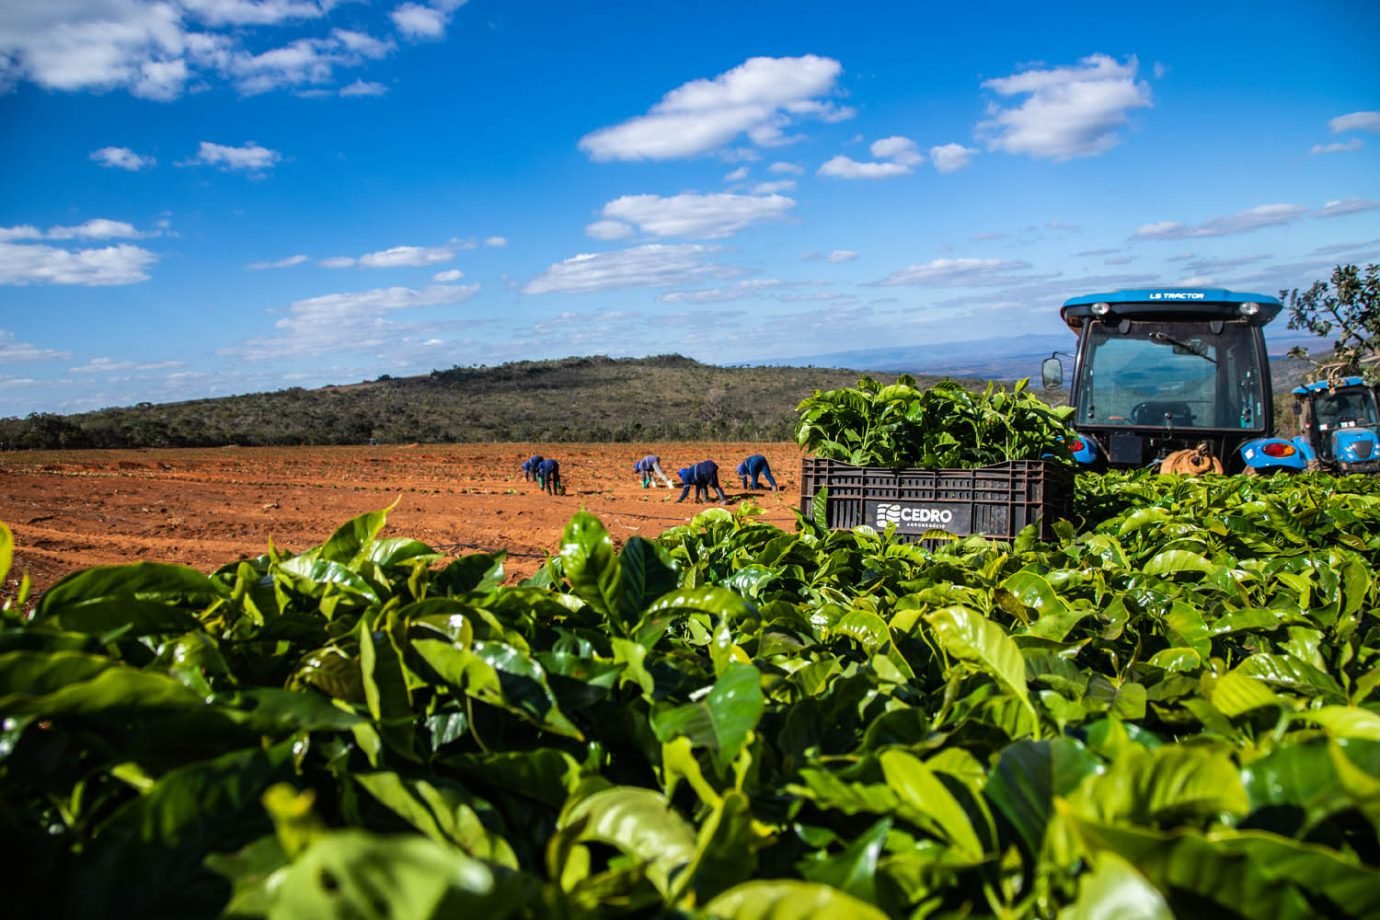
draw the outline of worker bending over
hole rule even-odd
[[[544,458],[539,454],[534,454],[522,463],[521,468],[524,474],[524,480],[529,481],[537,479],[538,473],[538,469]]]
[[[775,481],[766,458],[760,454],[753,454],[738,465],[736,473],[741,478],[744,490],[749,488],[749,477],[751,481],[750,488],[755,490],[761,488],[759,477],[764,476],[773,491],[778,491],[778,487]]]
[[[671,488],[673,484],[669,476],[665,473],[660,464],[660,459],[658,455],[650,454],[635,462],[633,469],[641,475],[642,484],[644,488],[654,483],[653,476],[659,477],[667,488]]]
[[[563,494],[564,490],[561,480],[559,464],[555,459],[549,458],[540,461],[537,472],[537,480],[541,489],[551,495]]]
[[[713,489],[721,503],[727,503],[727,498],[719,482],[717,466],[712,460],[705,460],[690,467],[681,469],[677,472],[684,488],[676,502],[684,501],[693,485],[695,489],[695,498],[697,502],[709,500],[709,490]]]

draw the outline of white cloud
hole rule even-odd
[[[281,154],[250,141],[239,148],[201,141],[196,156],[178,165],[209,165],[225,171],[242,171],[256,173],[271,168],[281,160]]]
[[[343,97],[375,97],[385,95],[388,87],[380,83],[357,80],[340,89],[339,95]]]
[[[775,279],[758,279],[745,281],[732,285],[710,289],[668,292],[659,296],[658,300],[665,303],[708,303],[729,302],[759,297],[764,293],[781,287],[782,282]]]
[[[145,362],[119,361],[106,357],[97,357],[89,360],[86,365],[70,368],[70,372],[100,374],[126,372],[142,372],[175,368],[185,366],[182,361]]]
[[[460,280],[464,277],[464,273],[458,269],[452,269],[440,272],[434,275],[432,280],[437,283],[452,283]]]
[[[152,233],[140,233],[130,223],[102,218],[96,218],[75,226],[53,226],[45,232],[31,225],[24,225],[12,227],[0,227],[0,241],[11,240],[38,240],[42,239],[59,240],[90,239],[137,239],[158,234]]]
[[[980,136],[986,138],[990,150],[1061,160],[1100,154],[1119,143],[1118,131],[1129,123],[1129,111],[1152,106],[1149,85],[1136,79],[1138,66],[1136,57],[1119,64],[1108,55],[1096,54],[1082,59],[1078,66],[1026,71],[1014,75],[985,81],[982,86],[1004,97],[1027,96],[1019,105],[1007,109],[993,103],[988,110],[989,118],[978,126]]]
[[[931,159],[936,170],[941,173],[949,173],[965,168],[979,151],[956,143],[951,143],[932,147],[929,152]]]
[[[1314,212],[1310,216],[1322,218],[1336,217],[1380,209],[1380,201],[1364,199],[1346,199],[1327,202],[1324,207]]]
[[[0,365],[25,361],[57,360],[70,358],[70,353],[61,351],[40,348],[28,343],[17,341],[13,333],[6,330],[0,330]]]
[[[986,259],[959,258],[955,259],[937,259],[925,264],[909,266],[894,273],[876,283],[882,285],[909,285],[941,287],[993,286],[1013,283],[1012,273],[1028,270],[1031,265],[1022,261]]]
[[[301,355],[316,355],[333,351],[361,351],[379,348],[406,337],[415,330],[410,325],[392,319],[390,315],[402,310],[453,305],[467,301],[479,291],[479,285],[434,285],[420,290],[403,287],[391,287],[358,292],[332,294],[296,301],[287,308],[287,316],[275,323],[278,332],[275,336],[248,340],[241,346],[222,351],[253,361]]]
[[[1307,216],[1307,209],[1294,205],[1284,204],[1270,204],[1258,206],[1236,214],[1211,219],[1197,226],[1191,226],[1171,221],[1158,222],[1141,226],[1133,234],[1133,239],[1152,240],[1178,240],[1233,235],[1288,224]]]
[[[340,269],[354,267],[357,261],[354,257],[341,256],[324,258],[318,262],[318,266],[330,269]]]
[[[1380,111],[1361,111],[1333,118],[1329,122],[1329,127],[1333,133],[1339,133],[1356,130],[1362,130],[1374,132],[1380,132]]]
[[[128,148],[122,147],[108,146],[90,153],[90,159],[105,167],[134,171],[149,168],[157,164],[155,158],[138,154]]]
[[[585,293],[623,288],[656,287],[693,283],[705,277],[722,277],[735,274],[734,270],[706,261],[707,257],[719,250],[715,247],[698,244],[649,244],[618,251],[580,254],[553,265],[522,288],[525,293],[537,294],[558,292]]]
[[[366,254],[358,258],[357,263],[360,267],[370,268],[425,267],[454,259],[454,253],[449,248],[438,247],[397,246],[386,250]]]
[[[792,191],[798,186],[796,180],[786,179],[774,181],[758,183],[752,187],[751,192],[755,195],[773,195],[781,192]]]
[[[731,183],[736,182],[740,182],[747,178],[750,172],[747,166],[741,166],[725,175],[724,180]]]
[[[182,6],[208,25],[275,25],[290,20],[319,18],[327,12],[332,4],[330,0],[320,3],[309,0],[180,0]]]
[[[730,236],[755,223],[780,219],[795,206],[795,200],[779,195],[742,195],[723,193],[705,195],[686,193],[669,197],[650,195],[623,196],[605,205],[601,212],[605,220],[618,221],[635,226],[645,233],[662,237],[671,236],[709,239]]]
[[[42,245],[20,245],[0,242],[0,284],[18,285],[49,284],[95,286],[130,284],[149,279],[145,270],[158,260],[156,254],[130,244],[122,244],[98,249],[68,250]]]
[[[911,174],[911,167],[899,163],[889,162],[858,162],[846,156],[838,155],[823,163],[816,172],[820,175],[847,180],[891,178]]]
[[[132,225],[125,222],[99,218],[86,221],[82,225],[66,227],[59,226],[50,228],[45,238],[57,240],[84,239],[138,238],[142,236]]]
[[[389,15],[400,34],[407,38],[433,40],[443,38],[452,13],[464,4],[465,0],[432,0],[428,3],[408,2],[395,8]]]
[[[578,146],[596,161],[666,159],[694,156],[719,149],[744,133],[752,143],[766,148],[792,141],[784,132],[801,117],[835,121],[851,117],[853,111],[819,99],[836,93],[836,81],[843,69],[836,60],[812,55],[793,58],[756,57],[717,77],[689,82],[667,93],[647,114],[592,132],[581,139]]]
[[[842,263],[852,261],[858,258],[858,252],[847,250],[834,250],[827,255],[826,260],[832,263]]]
[[[485,237],[484,246],[492,248],[503,248],[508,245],[508,241],[506,237],[496,235]]]
[[[805,173],[804,167],[794,163],[782,161],[771,163],[767,168],[769,172],[775,174],[802,175]]]
[[[1310,150],[1310,155],[1342,153],[1360,150],[1364,147],[1364,142],[1357,137],[1344,142],[1338,142],[1325,145],[1314,145]]]
[[[595,239],[610,241],[627,238],[635,233],[635,229],[626,223],[615,220],[600,220],[587,225],[585,229],[586,235]]]
[[[395,46],[362,33],[341,29],[297,39],[287,46],[255,54],[245,43],[262,40],[265,30],[276,26],[313,31],[335,5],[334,0],[49,0],[42,2],[0,4],[0,90],[24,80],[59,91],[105,91],[119,88],[148,99],[171,100],[215,77],[232,81],[243,94],[291,86],[329,84],[338,68],[355,67],[390,53]]]
[[[252,270],[259,270],[278,269],[292,267],[305,263],[310,260],[306,255],[298,254],[274,261],[264,261],[247,264],[246,268]]]
[[[924,158],[919,152],[914,141],[908,138],[900,136],[893,136],[875,141],[869,148],[873,157],[882,160],[886,160],[910,167],[916,166],[922,163]]]

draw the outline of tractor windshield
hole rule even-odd
[[[1093,323],[1084,330],[1086,338],[1078,374],[1076,423],[1085,426],[1185,429],[1263,430],[1265,415],[1262,403],[1260,330],[1245,324],[1152,320]]]
[[[1315,398],[1315,408],[1320,430],[1325,431],[1341,427],[1375,427],[1377,422],[1374,400],[1368,389],[1359,387],[1339,389],[1331,392],[1322,392]]]

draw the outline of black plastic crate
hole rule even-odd
[[[848,529],[865,524],[880,531],[893,521],[898,535],[911,540],[921,539],[927,532],[942,531],[959,537],[978,533],[996,539],[1013,539],[1027,524],[1036,524],[1040,538],[1051,538],[1054,521],[1071,516],[1075,470],[1051,461],[1015,461],[974,469],[937,469],[864,467],[808,456],[802,460],[802,514],[812,518],[814,499],[821,487],[827,488],[825,518],[831,529]]]

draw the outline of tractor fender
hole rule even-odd
[[[1289,472],[1301,472],[1306,470],[1313,451],[1300,441],[1271,437],[1250,439],[1242,444],[1239,449],[1242,460],[1249,471],[1260,473]]]

